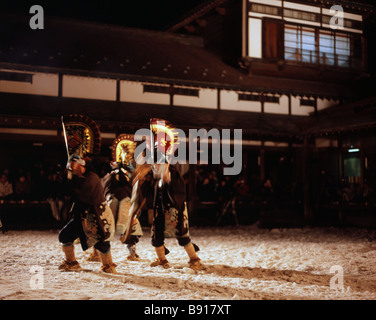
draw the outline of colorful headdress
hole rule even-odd
[[[172,156],[173,156],[178,145],[178,134],[175,127],[168,121],[163,119],[155,118],[150,118],[150,127],[152,138],[151,136],[151,141],[153,141],[153,145],[151,149],[154,153],[158,153],[164,155],[167,160]],[[156,161],[156,158],[153,159]]]
[[[61,118],[66,148],[67,150],[68,159],[71,159],[72,156],[77,156],[83,158],[92,155],[99,154],[101,147],[101,135],[100,130],[98,126],[95,121],[90,118],[86,116],[75,114],[63,116]]]
[[[113,141],[112,148],[112,160],[117,163],[121,163],[123,165],[128,165],[134,161],[134,155],[137,144],[134,140],[133,136],[129,134],[123,134],[119,136]]]

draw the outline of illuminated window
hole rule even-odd
[[[285,24],[284,35],[284,44],[285,60],[307,63],[341,67],[346,67],[359,68],[362,56],[361,41],[360,36],[345,33],[302,26]]]
[[[300,62],[317,63],[317,54],[315,37],[316,37],[314,28],[300,26],[286,25],[285,28],[285,59],[288,60]]]
[[[320,59],[320,63],[325,65],[329,65],[343,67],[350,67],[351,51],[351,39],[349,35],[342,33],[337,33],[328,31],[324,31],[320,30],[319,43]]]
[[[326,65],[335,65],[334,52],[335,54],[334,46],[335,48],[334,41],[334,33],[329,31],[321,31],[319,37],[319,45],[320,63]]]
[[[337,60],[337,65],[341,67],[349,67],[349,59],[351,55],[351,45],[350,38],[347,34],[343,34],[337,33],[335,37],[335,52]]]

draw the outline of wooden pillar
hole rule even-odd
[[[342,137],[340,136],[337,137],[338,147],[338,177],[339,181],[337,182],[340,182],[343,177],[343,158],[342,141]]]
[[[116,101],[119,102],[120,102],[120,79],[117,79],[116,82]]]
[[[343,177],[343,158],[342,141],[342,137],[338,135],[337,139],[338,147],[337,146],[338,158],[338,183],[340,189],[341,187],[341,181]],[[339,195],[338,215],[338,220],[340,224],[341,225],[345,225],[346,218],[344,214],[343,207],[342,195]]]
[[[63,75],[64,74],[60,73],[58,75],[58,97],[62,97],[63,87]]]
[[[169,88],[169,94],[170,98],[169,105],[172,106],[173,106],[174,102],[174,86],[172,83]]]
[[[59,102],[54,104],[56,114],[63,114],[64,112],[63,107],[62,109],[63,102],[62,104],[63,91],[63,75],[64,74],[60,73],[58,75],[58,98],[57,101]],[[60,132],[58,132],[58,133],[60,137]],[[59,127],[61,127],[60,125]]]
[[[364,144],[364,140],[363,136],[361,137],[360,138],[359,148],[360,150],[360,171],[361,169],[360,176],[360,184],[363,188],[365,180],[364,178],[365,170],[365,155]]]
[[[220,110],[221,108],[221,90],[219,87],[217,90],[217,110]]]
[[[304,219],[306,224],[311,224],[313,221],[310,192],[310,186],[309,163],[309,142],[308,137],[304,137],[304,142],[302,160],[302,176],[303,190],[304,212]]]
[[[263,183],[264,183],[265,179],[265,151],[264,144],[262,141],[262,144],[259,155],[259,174],[260,182]]]

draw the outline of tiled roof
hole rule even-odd
[[[306,134],[311,135],[320,135],[335,134],[341,132],[352,131],[362,129],[368,129],[372,128],[374,130],[376,127],[376,96],[372,96],[360,100],[338,106],[330,107],[321,111],[312,120],[311,126],[305,130]]]
[[[143,30],[64,19],[45,19],[45,28],[41,30],[32,30],[29,26],[30,16],[6,16],[0,14],[0,66],[44,70],[56,72],[86,74],[103,77],[128,78],[144,81],[152,81],[243,90],[250,90],[277,93],[288,93],[326,97],[351,96],[355,94],[349,88],[338,85],[318,82],[255,76],[246,75],[240,68],[235,68],[228,65],[219,58],[205,49],[200,38],[191,37],[164,32]]]

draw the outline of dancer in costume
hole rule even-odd
[[[129,210],[131,206],[131,200],[132,188],[131,177],[132,173],[135,169],[134,165],[134,154],[136,146],[136,143],[131,135],[123,134],[114,140],[112,147],[112,158],[113,162],[110,163],[112,170],[102,178],[102,183],[106,200],[112,211],[116,223],[115,234],[123,236],[129,215]],[[129,254],[126,259],[133,261],[138,261],[139,257],[136,251],[136,245],[143,234],[141,226],[138,220],[134,223],[130,237],[123,243],[127,245],[127,247]],[[99,256],[97,250],[94,250],[88,260],[91,261],[99,261]]]
[[[150,151],[153,152],[156,163],[138,165],[133,175],[133,182],[132,207],[129,213],[133,216],[139,211],[139,207],[142,199],[151,196],[153,200],[153,220],[151,234],[151,242],[157,254],[157,259],[151,266],[161,266],[168,269],[171,266],[166,258],[167,250],[164,244],[165,238],[176,238],[180,246],[184,247],[189,257],[189,265],[192,269],[197,270],[203,269],[200,259],[197,255],[198,247],[192,243],[189,232],[189,226],[187,206],[185,196],[185,185],[184,180],[180,172],[178,164],[170,164],[170,161],[178,142],[177,137],[171,124],[164,120],[160,119],[150,119],[151,135],[149,145]],[[130,235],[130,230],[128,226],[126,236]],[[145,183],[146,180],[151,181],[151,183]],[[150,179],[145,179],[148,174]]]
[[[74,246],[74,241],[79,238],[81,246],[84,251],[91,247],[96,248],[100,253],[100,258],[102,262],[101,270],[107,273],[116,273],[116,265],[112,262],[110,241],[113,239],[115,228],[113,216],[111,210],[106,202],[102,185],[99,177],[90,167],[90,160],[87,155],[99,153],[100,147],[100,134],[99,129],[93,120],[87,117],[79,115],[70,115],[62,118],[64,134],[68,155],[68,161],[67,168],[71,174],[70,186],[72,191],[72,198],[74,203],[71,212],[72,218],[62,229],[59,233],[59,240],[62,244],[62,248],[65,255],[65,260],[58,269],[72,271],[81,270],[80,265],[75,257]]]

